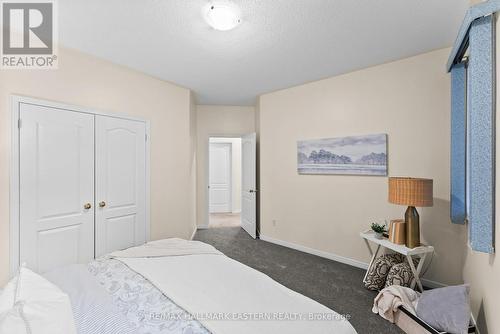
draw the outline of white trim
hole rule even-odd
[[[49,100],[34,98],[26,96],[18,95],[11,95],[11,98],[18,103],[22,103],[35,105],[45,107],[60,109],[67,111],[79,112],[89,114],[106,116],[111,117],[124,119],[142,122],[148,122],[148,120],[139,117],[129,116],[114,112],[109,112],[95,109],[90,107],[78,106],[67,104]]]
[[[368,268],[368,263],[356,260],[332,253],[319,250],[286,241],[281,240],[270,237],[264,235],[260,235],[261,240],[279,245],[306,253],[314,255],[356,267],[365,270]],[[446,284],[423,278],[422,277],[422,281],[426,287],[435,288],[439,288],[447,286]]]
[[[19,107],[20,103],[28,104],[59,109],[70,112],[78,112],[88,114],[105,116],[141,122],[145,123],[147,140],[146,141],[146,211],[145,219],[146,221],[146,241],[150,241],[150,163],[151,159],[150,152],[151,141],[150,128],[150,121],[145,119],[114,113],[100,111],[92,108],[76,106],[52,101],[17,95],[10,95],[11,111],[11,149],[9,199],[10,203],[9,242],[9,250],[10,254],[9,259],[10,277],[14,276],[17,272],[20,264],[20,257],[19,253],[20,241],[19,228],[20,218],[19,207],[20,203],[19,184],[19,157],[20,153],[19,140]]]
[[[269,242],[297,250],[307,253],[339,262],[353,266],[359,268],[366,270],[368,268],[368,264],[364,262],[352,259],[331,253],[315,249],[285,241],[262,235],[260,237],[261,240]]]
[[[145,215],[146,225],[146,242],[151,241],[151,211],[150,213],[151,205],[151,172],[150,168],[151,164],[151,125],[149,120],[145,120],[146,134],[146,152],[145,150],[146,158],[146,187],[145,191],[146,211]]]
[[[11,146],[10,173],[9,202],[10,206],[9,243],[9,273],[11,278],[16,275],[19,265],[20,258],[19,251],[19,221],[20,217],[19,208],[19,204],[20,200],[19,195],[19,129],[19,98],[15,96],[10,96],[11,110]]]
[[[436,288],[440,288],[448,286],[448,285],[443,283],[428,279],[424,278],[421,278],[421,280],[424,286],[427,287],[435,289]]]
[[[198,224],[197,229],[202,230],[209,229],[209,225],[207,224],[203,224],[205,225],[199,225]]]
[[[210,221],[210,216],[209,203],[210,197],[209,190],[208,185],[209,187],[209,166],[210,160],[209,162],[210,154],[210,138],[241,138],[247,134],[245,133],[221,134],[214,133],[210,133],[205,137],[206,142],[204,146],[206,157],[204,166],[205,182],[202,186],[205,193],[205,197],[204,220],[204,225],[198,225],[198,228],[208,228]]]

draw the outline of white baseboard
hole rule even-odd
[[[310,254],[329,259],[331,260],[349,265],[366,270],[368,267],[368,263],[356,260],[332,253],[319,250],[293,243],[277,239],[263,235],[259,235],[261,240],[280,245],[289,248],[304,252]],[[439,288],[447,286],[446,284],[423,278],[422,277],[422,282],[424,286],[431,288]]]
[[[443,283],[428,279],[424,278],[420,279],[425,287],[433,288],[440,288],[448,286],[448,285]]]
[[[366,270],[368,267],[368,263],[352,259],[335,254],[323,251],[318,250],[297,244],[292,243],[290,242],[284,241],[263,235],[260,235],[260,239],[269,242],[297,250],[307,253],[325,258],[353,266],[359,268]]]
[[[209,225],[207,224],[203,224],[205,225],[199,225],[198,224],[197,229],[203,230],[204,229],[208,229],[209,227]]]

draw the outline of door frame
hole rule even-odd
[[[205,148],[204,146],[206,157],[204,167],[205,185],[201,185],[204,187],[205,198],[204,209],[204,219],[203,217],[204,225],[198,225],[196,229],[209,229],[210,215],[209,205],[210,197],[209,189],[210,181],[209,183],[210,149],[210,138],[229,138],[227,139],[236,138],[241,138],[248,133],[216,134],[218,133],[213,134],[211,133],[206,137]],[[232,197],[231,199],[231,205],[232,203]],[[232,185],[232,179],[231,182]]]
[[[228,188],[229,195],[229,199],[228,199],[230,211],[231,213],[233,210],[233,188],[232,190],[233,184],[233,169],[232,171],[233,165],[232,160],[233,156],[233,152],[232,143],[226,142],[228,143],[210,143],[210,140],[209,142],[209,155],[210,153],[210,144],[217,144],[224,145],[228,147],[229,147],[229,154],[230,158],[228,163],[229,165],[230,176],[229,177],[229,190]],[[208,176],[209,174],[208,186],[210,186],[210,159],[208,162],[209,171]],[[209,213],[210,215],[210,191],[208,191],[208,195]],[[235,138],[237,137],[233,137],[231,138]]]
[[[19,131],[22,124],[20,123],[19,106],[21,103],[53,108],[68,112],[76,112],[94,115],[98,115],[136,121],[145,123],[146,133],[145,143],[146,147],[146,212],[145,216],[146,222],[146,241],[150,241],[150,148],[151,144],[150,127],[150,121],[146,119],[124,115],[116,113],[102,111],[88,107],[83,107],[47,100],[12,94],[10,97],[11,119],[11,143],[10,166],[9,203],[9,273],[10,277],[14,276],[17,272],[20,265],[20,193],[20,135]]]

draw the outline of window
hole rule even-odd
[[[469,222],[469,238],[471,247],[475,250],[487,253],[494,253],[495,189],[495,71],[495,27],[494,14],[476,19],[472,22],[468,35],[468,55],[468,61],[464,61],[454,64],[451,70],[452,74],[451,161],[451,218],[453,223],[460,223]]]

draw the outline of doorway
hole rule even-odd
[[[209,228],[230,227],[236,227],[241,225],[241,172],[242,168],[241,161],[241,138],[229,138],[213,137],[209,139],[209,205]]]
[[[206,210],[207,228],[230,227],[240,227],[244,230],[253,238],[257,238],[257,212],[256,163],[257,154],[256,147],[256,133],[236,135],[209,136],[207,151],[208,155],[206,166],[207,193]]]

